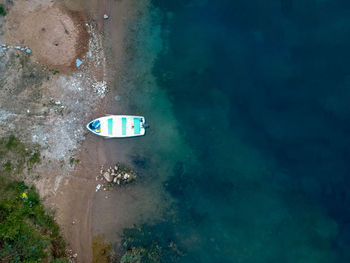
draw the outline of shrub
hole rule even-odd
[[[46,213],[44,207],[41,205],[39,197],[33,187],[29,188],[23,182],[13,181],[0,176],[0,262],[50,262],[67,262],[65,259],[65,244],[59,233],[59,228],[52,218]]]
[[[1,4],[0,7],[0,15],[5,16],[6,14],[6,12],[3,6]]]

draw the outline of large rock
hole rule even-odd
[[[112,182],[113,181],[113,177],[109,172],[105,172],[103,175],[104,177],[107,181],[108,182]]]

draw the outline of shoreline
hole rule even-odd
[[[56,75],[56,71],[50,74],[50,81],[44,81],[43,97],[54,107],[49,113],[50,123],[45,122],[47,117],[39,115],[30,107],[31,115],[22,114],[21,118],[26,121],[39,117],[43,119],[37,129],[24,138],[30,141],[35,138],[42,148],[43,160],[34,170],[37,179],[28,179],[29,183],[35,185],[46,207],[54,211],[54,217],[60,226],[70,255],[77,255],[69,260],[80,262],[92,262],[92,241],[94,236],[104,235],[105,240],[111,243],[113,248],[119,249],[123,229],[147,222],[159,221],[171,202],[170,198],[164,191],[162,184],[165,179],[159,174],[166,174],[173,170],[174,162],[162,163],[163,153],[173,150],[174,134],[163,134],[160,129],[152,129],[146,137],[120,140],[104,140],[88,132],[84,127],[87,121],[105,114],[144,114],[154,119],[159,118],[173,131],[174,125],[170,117],[166,96],[157,86],[152,70],[153,64],[161,47],[157,44],[154,50],[153,41],[161,41],[159,28],[152,28],[154,16],[149,7],[150,2],[126,1],[109,1],[108,20],[101,20],[106,10],[104,5],[99,5],[97,0],[65,0],[62,5],[75,12],[82,12],[98,24],[99,32],[90,32],[90,36],[96,43],[89,42],[89,51],[86,55],[87,59],[82,68],[70,74],[66,72]],[[113,166],[116,162],[124,164],[140,173],[136,183],[127,187],[121,187],[116,190],[94,192],[98,183],[95,178],[100,172],[100,166]],[[91,87],[95,81],[108,83],[109,91],[102,100]],[[153,111],[153,105],[148,103],[156,98],[163,101],[163,113]],[[77,127],[80,137],[59,127]],[[163,138],[165,144],[154,147],[153,141]],[[90,52],[90,45],[98,45],[97,51],[102,53]],[[61,115],[57,115],[57,105],[65,107]],[[49,0],[36,0],[36,4],[43,3],[48,4]],[[43,102],[39,100],[36,107],[42,109]],[[9,110],[9,122],[14,114]],[[28,4],[23,0],[17,0],[18,2]],[[30,6],[32,11],[38,11],[34,7]],[[26,125],[23,130],[29,132]]]
[[[63,179],[58,190],[54,201],[56,209],[56,214],[55,218],[61,227],[63,235],[73,253],[77,253],[77,262],[92,262],[92,241],[94,234],[93,216],[94,202],[96,195],[95,187],[98,183],[95,178],[100,172],[100,167],[110,165],[120,159],[118,156],[108,154],[108,150],[105,145],[106,141],[90,133],[87,134],[78,151],[77,157],[80,161],[76,168],[69,177]],[[124,51],[123,42],[125,39],[125,14],[130,13],[129,6],[123,2],[116,2],[110,3],[109,0],[103,2],[109,2],[112,6],[114,14],[107,20],[103,20],[103,14],[106,13],[110,14],[111,10],[106,10],[103,5],[96,5],[99,8],[91,15],[98,23],[98,27],[103,35],[103,43],[105,52],[115,53],[106,55],[109,59],[106,65],[103,69],[104,80],[111,86],[113,81],[114,75],[119,73],[114,62],[110,58],[115,58],[124,59]],[[104,115],[112,102],[108,100],[114,90],[111,87],[105,98],[100,103],[97,109],[94,110],[92,118]],[[117,37],[118,48],[111,51],[107,45],[112,43],[107,43],[110,36],[110,30],[113,30],[113,35]],[[105,242],[111,242],[107,238]],[[115,28],[111,29],[116,24]]]

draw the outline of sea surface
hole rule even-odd
[[[178,262],[224,263],[229,262],[260,263],[267,262],[314,263],[350,262],[350,62],[350,2],[339,0],[278,0],[274,1],[212,0],[154,0],[140,8],[138,17],[128,30],[126,71],[116,77],[114,94],[116,98],[114,108],[145,116],[150,126],[145,137],[110,143],[115,155],[130,163],[140,173],[140,182],[115,194],[117,200],[127,200],[123,208],[126,216],[124,235],[138,238],[138,246],[149,246],[150,240],[159,244],[175,244],[179,252]],[[131,228],[131,222],[144,229],[148,236],[135,234]],[[164,256],[161,262],[172,262],[173,258]]]
[[[152,71],[157,87],[150,91],[152,99],[140,105],[151,125],[149,138],[143,142],[148,149],[147,156],[153,160],[152,167],[163,180],[164,189],[174,200],[162,221],[153,225],[154,237],[173,240],[184,253],[179,262],[319,262],[350,262],[350,146],[350,48],[350,1],[307,0],[301,1],[285,0],[273,1],[191,0],[182,1],[154,0],[149,7],[151,19],[147,33],[138,35],[150,40],[136,43],[139,49],[156,53]],[[165,165],[173,170],[156,170]],[[187,151],[192,157],[185,156]]]

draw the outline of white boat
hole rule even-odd
[[[93,133],[100,136],[111,138],[119,138],[128,137],[141,136],[145,134],[145,129],[146,127],[145,122],[145,118],[142,116],[120,115],[110,115],[102,117],[96,119],[87,124],[87,129]]]

